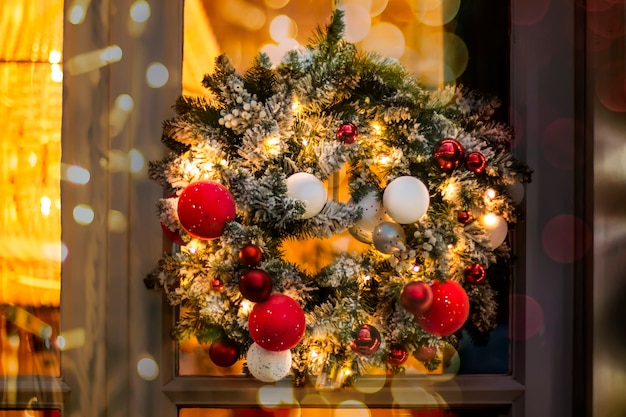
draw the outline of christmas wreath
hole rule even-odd
[[[215,365],[226,367],[245,357],[246,371],[261,381],[272,382],[291,375],[296,384],[304,384],[311,375],[328,379],[333,386],[345,385],[374,368],[402,374],[404,361],[411,355],[421,360],[429,370],[437,367],[442,358],[436,354],[444,343],[455,343],[462,328],[485,334],[495,327],[496,299],[490,280],[503,278],[489,273],[491,266],[511,265],[510,249],[506,242],[508,227],[518,219],[515,196],[530,179],[530,169],[511,154],[512,132],[509,126],[490,119],[499,102],[454,85],[435,90],[424,88],[396,61],[361,52],[342,38],[344,28],[341,11],[335,11],[327,27],[318,29],[308,47],[289,52],[276,67],[261,53],[246,73],[237,72],[226,55],[217,57],[215,71],[201,80],[208,93],[202,97],[182,96],[173,107],[177,116],[164,122],[162,140],[171,152],[161,160],[150,163],[150,177],[169,191],[157,204],[162,230],[179,248],[164,255],[145,281],[148,286],[163,290],[169,303],[182,311],[172,332],[179,340],[193,336],[206,346]],[[325,239],[348,230],[351,237],[366,244],[366,251],[339,254],[316,273],[309,272],[284,257],[284,244],[312,237]],[[329,198],[324,181],[336,180],[342,169],[349,187],[349,201]]]

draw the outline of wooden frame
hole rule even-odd
[[[148,291],[141,280],[162,253],[162,237],[153,205],[163,192],[143,174],[108,169],[111,151],[124,155],[136,148],[147,161],[159,158],[163,150],[160,145],[161,121],[173,115],[170,108],[180,92],[182,50],[183,1],[152,0],[150,19],[140,34],[130,35],[128,13],[132,0],[92,0],[84,22],[79,25],[66,24],[63,56],[65,60],[63,143],[63,164],[77,164],[91,171],[91,182],[85,186],[62,184],[63,239],[70,251],[62,273],[61,331],[85,328],[85,344],[62,353],[62,379],[41,378],[18,380],[18,408],[35,395],[42,407],[61,407],[64,415],[116,416],[141,415],[175,417],[179,406],[227,407],[255,405],[259,383],[245,378],[182,377],[176,375],[176,347],[167,333],[173,322],[173,311],[163,304],[160,293]],[[535,25],[515,24],[511,25],[511,118],[521,140],[515,151],[535,170],[532,184],[527,187],[525,220],[518,227],[514,241],[525,249],[517,269],[516,291],[536,299],[543,308],[543,329],[538,337],[512,343],[511,375],[460,376],[433,386],[450,405],[509,404],[512,417],[533,416],[575,415],[572,378],[575,371],[573,311],[580,265],[555,262],[544,255],[541,234],[547,222],[560,213],[580,213],[580,177],[571,174],[576,169],[573,158],[560,167],[551,166],[542,155],[542,117],[547,111],[576,120],[580,117],[574,34],[580,27],[571,1],[553,0],[543,16],[540,28],[557,27],[562,36],[537,38]],[[69,62],[79,54],[117,44],[123,52],[122,60],[85,73],[69,72]],[[117,96],[124,93],[132,95],[135,107],[121,130],[113,132],[108,122]],[[391,406],[392,397],[388,386],[375,394],[367,395],[346,391],[330,394],[333,403],[358,397],[372,407]],[[153,89],[145,84],[145,69],[154,60],[165,64],[171,77],[163,88]],[[156,380],[142,380],[136,371],[137,360],[149,356],[155,358],[161,370]],[[95,221],[86,227],[73,222],[72,207],[82,202],[94,208]],[[544,10],[530,10],[524,0],[511,0],[511,15],[515,23]],[[122,231],[110,229],[108,221],[110,209],[123,213],[128,227]],[[525,308],[512,309],[524,317],[512,323],[525,323]],[[545,54],[558,53],[559,57],[546,63]],[[301,397],[310,391],[297,388],[296,397]],[[0,392],[8,388],[0,380]]]

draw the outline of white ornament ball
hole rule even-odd
[[[360,242],[368,244],[372,243],[372,233],[375,227],[382,222],[390,220],[380,202],[377,192],[370,192],[356,204],[363,209],[361,219],[352,226],[349,231],[352,236]],[[350,203],[354,204],[352,200]]]
[[[254,342],[247,351],[247,367],[251,374],[257,379],[263,382],[276,382],[288,375],[291,369],[292,361],[291,350],[277,351],[272,351],[264,349]]]
[[[323,208],[326,202],[327,195],[327,191],[322,181],[318,179],[315,175],[302,172],[291,175],[286,181],[287,189],[287,195],[294,199],[303,201],[305,206],[305,211],[301,218],[306,219],[311,218],[318,214]]]
[[[383,195],[383,205],[386,211],[391,218],[398,223],[403,224],[413,223],[420,219],[428,210],[430,199],[428,190],[424,183],[415,177],[409,176],[402,176],[395,179],[388,184]]]
[[[506,238],[508,231],[508,226],[506,222],[503,218],[492,213],[488,213],[490,214],[483,215],[480,219],[481,224],[485,229],[488,235],[490,243],[492,249],[496,249],[498,247],[503,243]]]

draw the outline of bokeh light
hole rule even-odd
[[[109,231],[121,233],[126,231],[128,227],[128,223],[125,214],[118,210],[108,210],[108,227]]]
[[[381,390],[384,386],[386,382],[386,379],[384,375],[372,377],[362,377],[358,378],[353,382],[352,387],[356,390],[362,393],[367,394],[372,394],[377,392]]]
[[[280,9],[286,6],[290,1],[291,0],[264,0],[265,4],[268,8],[275,9]]]
[[[138,173],[142,171],[145,166],[145,159],[143,155],[139,150],[135,149],[131,149],[129,152],[129,156],[130,170],[133,173]]]
[[[626,112],[626,74],[624,62],[618,60],[609,64],[598,70],[598,74],[595,79],[595,89],[598,99],[603,106],[607,109],[614,112]]]
[[[443,32],[444,58],[444,65],[449,68],[454,78],[445,79],[446,82],[450,82],[461,76],[466,69],[469,61],[469,53],[465,42],[456,34],[449,32]]]
[[[334,412],[334,417],[371,417],[370,411],[366,404],[362,402],[355,400],[347,400],[338,404]]]
[[[527,340],[537,335],[543,327],[544,321],[543,309],[536,300],[529,296],[521,294],[514,294],[509,297],[511,316],[511,325],[509,329],[509,337],[513,340]]]
[[[282,42],[288,39],[294,39],[297,35],[298,30],[296,22],[290,18],[286,15],[278,15],[271,21],[269,30],[271,38],[277,42]]]
[[[296,403],[293,386],[290,384],[280,384],[276,385],[265,385],[260,388],[257,395],[258,404],[264,408],[276,408],[287,405],[291,405]]]
[[[56,337],[55,343],[59,349],[63,351],[82,347],[85,344],[86,336],[85,332],[83,328],[78,328],[65,331]]]
[[[81,3],[85,2],[83,1],[78,2],[77,0],[74,4],[70,5],[68,9],[68,13],[67,20],[72,24],[76,25],[81,24],[84,20],[86,16],[86,7]]]
[[[155,88],[159,88],[164,86],[168,82],[169,78],[169,72],[163,64],[158,62],[154,62],[149,65],[146,71],[146,78],[148,86]]]
[[[382,22],[374,25],[361,43],[361,47],[364,51],[376,53],[389,58],[399,59],[404,53],[406,44],[404,36],[401,30],[396,26],[387,22]]]
[[[372,0],[371,2],[370,9],[370,13],[371,17],[375,17],[381,14],[386,8],[388,4],[388,0]]]
[[[573,169],[572,161],[579,166],[583,161],[583,154],[577,155],[575,145],[576,138],[584,133],[584,126],[581,122],[571,118],[559,118],[549,123],[542,132],[541,145],[542,154],[545,160],[549,162],[554,167],[564,170]]]
[[[542,234],[542,244],[544,252],[554,261],[560,263],[571,263],[581,259],[591,248],[591,229],[583,220],[573,215],[567,214],[563,214],[554,217],[545,225]]]
[[[76,223],[83,225],[87,225],[92,223],[94,219],[95,215],[93,209],[88,205],[84,204],[80,204],[75,206],[73,210],[73,217]]]
[[[438,403],[437,399],[420,385],[424,382],[413,378],[394,378],[391,382],[390,390],[395,402],[402,407],[413,406],[420,406],[437,407]]]
[[[137,363],[136,369],[139,376],[143,379],[147,381],[151,381],[157,378],[159,374],[159,367],[155,360],[151,356],[147,356],[140,359]]]
[[[527,26],[533,25],[541,21],[547,13],[550,7],[550,0],[525,0],[523,1],[511,2],[512,11],[511,15],[512,19],[512,23],[516,25]]]
[[[71,182],[78,184],[87,184],[90,180],[90,172],[83,168],[76,165],[71,165],[66,167],[65,174],[65,179]]]
[[[328,400],[321,395],[317,393],[308,394],[301,398],[300,403],[302,407],[301,410],[301,417],[332,417],[333,411]]]
[[[148,20],[152,11],[148,2],[144,0],[137,0],[131,5],[130,10],[130,15],[132,20],[138,23],[142,23]]]
[[[354,3],[348,3],[343,6],[345,27],[345,39],[349,42],[358,42],[364,39],[370,31],[371,25],[371,20],[368,8],[367,8],[360,4]]]
[[[448,0],[444,1],[440,0],[422,0],[413,2],[414,12],[416,19],[423,24],[430,26],[442,26],[448,23],[454,19],[458,13],[460,6],[460,0]]]

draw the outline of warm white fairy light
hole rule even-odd
[[[248,315],[252,309],[253,305],[252,304],[249,300],[243,300],[240,305],[240,310],[244,315]]]
[[[419,265],[415,265],[412,267],[412,271],[417,273],[418,272],[419,272],[421,268],[420,267]]]
[[[488,189],[486,193],[487,197],[491,200],[493,200],[495,198],[496,194],[495,190],[493,189]]]
[[[482,220],[485,225],[490,226],[494,226],[497,222],[497,216],[493,213],[489,213],[485,215],[484,215]]]
[[[266,148],[267,152],[271,155],[278,155],[280,152],[280,138],[277,136],[271,136],[264,140],[264,145]]]
[[[375,122],[371,124],[371,126],[373,130],[376,135],[380,135],[382,131],[382,128],[380,124],[376,122]]]
[[[302,145],[304,146],[308,145],[308,140],[306,139],[302,139]]]
[[[453,245],[452,244],[448,244],[447,247],[449,250],[453,249]]]
[[[224,167],[226,167],[228,165],[228,161],[226,159],[222,159],[220,162],[220,165]]]
[[[388,164],[391,160],[392,159],[388,156],[384,155],[379,157],[379,163],[384,165]]]
[[[296,114],[298,114],[299,113],[301,109],[301,105],[299,101],[300,100],[294,99],[294,101],[292,104],[292,111]]]

